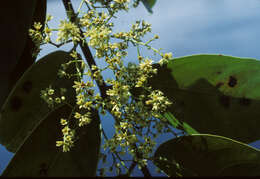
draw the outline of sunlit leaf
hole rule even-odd
[[[167,66],[160,67],[158,64],[154,65],[158,70],[158,74],[149,81],[154,89],[160,89],[174,103],[169,110],[179,121],[186,123],[200,133],[209,133],[227,137],[247,143],[252,142],[260,138],[259,128],[260,122],[259,118],[260,114],[260,61],[253,59],[242,58],[220,55],[192,55],[171,60]]]

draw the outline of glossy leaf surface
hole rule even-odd
[[[154,89],[160,89],[174,103],[169,110],[179,121],[187,123],[200,133],[209,133],[223,136],[247,143],[252,142],[260,138],[259,128],[260,122],[259,118],[260,114],[260,62],[254,59],[238,58],[229,56],[217,55],[192,55],[171,60],[167,66],[160,67],[158,64],[154,65],[158,70],[158,74],[149,81]]]

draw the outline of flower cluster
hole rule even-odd
[[[41,90],[41,98],[47,103],[49,107],[53,108],[55,104],[61,104],[66,99],[64,95],[66,93],[67,89],[63,88],[60,88],[60,96],[56,95],[55,94],[55,90],[50,86],[44,90]]]
[[[166,111],[167,107],[172,103],[168,101],[166,97],[164,97],[162,92],[158,90],[155,90],[151,92],[152,93],[148,95],[149,100],[145,101],[146,105],[152,105],[152,112],[155,117],[160,117],[156,114],[158,114],[158,112],[162,111]]]
[[[155,146],[155,139],[158,135],[167,125],[160,114],[164,113],[171,104],[161,91],[152,89],[147,80],[157,73],[157,70],[152,67],[152,59],[142,56],[138,49],[137,63],[130,63],[126,66],[124,61],[127,56],[127,50],[130,43],[137,47],[144,46],[161,56],[160,65],[164,64],[173,57],[171,53],[162,53],[158,50],[151,47],[150,43],[159,37],[156,35],[146,43],[141,40],[148,32],[151,32],[151,25],[144,21],[136,21],[128,32],[113,32],[114,25],[111,21],[118,11],[128,9],[131,0],[109,0],[105,1],[91,0],[84,0],[89,10],[81,16],[77,17],[77,23],[64,20],[59,24],[57,41],[63,43],[71,41],[75,44],[83,42],[88,44],[91,48],[95,50],[95,57],[105,62],[105,67],[101,68],[96,65],[92,65],[88,69],[82,59],[81,65],[77,67],[78,74],[75,75],[79,77],[74,83],[73,87],[76,93],[76,105],[73,111],[73,115],[67,119],[61,119],[63,137],[63,141],[57,141],[57,146],[63,147],[64,152],[69,151],[73,144],[76,129],[71,129],[68,124],[68,120],[72,118],[77,121],[77,127],[81,127],[90,124],[92,120],[91,113],[93,109],[101,111],[101,114],[108,112],[113,115],[115,122],[115,134],[111,139],[105,138],[104,149],[108,149],[112,153],[117,153],[123,156],[128,152],[133,156],[133,160],[137,162],[139,167],[144,167],[153,151]],[[42,98],[51,106],[64,100],[64,96],[54,98],[54,89],[48,88],[41,93]],[[66,70],[69,65],[75,61],[80,62],[76,51],[72,51],[71,55],[75,60],[62,65],[61,69],[58,73],[60,77],[69,77],[76,74],[67,74]],[[40,41],[43,36],[48,37],[52,30],[46,26],[45,31],[45,35],[42,36],[35,31],[30,32],[32,36]],[[105,97],[95,92],[95,81],[99,85],[107,86]],[[105,70],[109,70],[113,72],[115,78],[103,80],[102,73]],[[98,11],[95,5],[99,2],[106,11]],[[83,80],[82,71],[85,71],[84,75],[90,77],[89,80]],[[133,93],[134,89],[139,89],[139,95]],[[41,28],[39,24],[35,24],[35,30]],[[47,42],[52,43],[50,37]],[[134,5],[139,4],[136,0]],[[102,134],[106,135],[104,129]],[[118,167],[122,164],[118,163]]]
[[[42,25],[38,22],[35,22],[32,29],[29,29],[29,35],[32,39],[32,41],[33,41],[35,45],[35,49],[33,49],[33,56],[35,56],[35,58],[40,51],[40,45],[44,44],[43,43],[44,38],[42,34],[41,27],[42,29]]]
[[[37,56],[41,49],[40,48],[41,45],[51,42],[50,37],[52,33],[52,32],[51,28],[50,30],[47,24],[53,17],[49,15],[47,15],[46,18],[46,22],[44,30],[43,29],[43,25],[39,22],[34,22],[33,27],[34,28],[29,29],[29,35],[32,39],[35,45],[35,49],[33,49],[33,56]]]
[[[74,139],[73,141],[75,134],[75,130],[70,129],[69,125],[68,127],[68,123],[65,119],[61,119],[60,123],[64,126],[62,130],[63,136],[63,141],[56,141],[56,146],[58,147],[62,146],[63,148],[63,152],[68,152],[73,145],[74,143]]]
[[[38,44],[38,46],[42,43],[43,39],[42,32],[40,31],[42,27],[42,24],[38,22],[35,22],[33,26],[34,29],[29,29],[29,34],[32,38],[32,39],[37,46]]]
[[[59,27],[57,42],[64,42],[68,41],[69,38],[71,38],[74,43],[75,41],[75,43],[80,41],[81,39],[80,35],[80,31],[78,27],[73,23],[69,21],[69,22],[65,20],[63,21],[61,21]]]

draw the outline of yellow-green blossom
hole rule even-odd
[[[66,119],[61,118],[60,121],[61,125],[67,125],[68,123]]]
[[[59,27],[58,36],[57,41],[60,42],[65,42],[69,40],[70,38],[75,42],[79,42],[81,39],[80,35],[80,31],[78,27],[73,23],[69,21],[69,22],[65,20],[63,21],[61,21]]]

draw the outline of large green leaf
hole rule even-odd
[[[26,70],[35,62],[36,58],[36,56],[33,56],[33,52],[36,47],[34,43],[28,33],[27,32],[27,37],[25,47],[24,45],[23,51],[19,59],[17,59],[17,63],[12,71],[10,76],[9,79],[9,89],[13,89],[12,88]],[[42,1],[37,1],[33,16],[32,22],[31,23],[31,27],[33,26],[34,22],[39,22],[43,25],[41,29],[42,31],[44,28],[46,16],[46,9],[47,4],[46,0],[40,0]]]
[[[154,156],[156,159],[154,163],[169,176],[176,176],[176,172],[183,176],[222,176],[226,175],[237,176],[255,176],[260,175],[260,151],[250,146],[228,138],[220,136],[204,134],[196,134],[189,136],[184,136],[175,138],[164,143],[159,146]],[[159,157],[166,158],[166,161],[160,160],[159,161]]]
[[[160,89],[173,103],[172,107],[169,110],[178,120],[187,123],[200,133],[209,133],[227,137],[247,143],[260,139],[260,134],[259,130],[260,122],[259,118],[260,114],[260,62],[254,59],[240,58],[218,55],[193,55],[171,60],[167,66],[160,67],[158,64],[154,65],[158,70],[158,74],[150,80],[150,84],[156,89]]]
[[[34,20],[43,23],[45,19],[46,7],[46,0],[36,1],[38,0],[28,0],[24,1],[2,1],[0,14],[1,20],[1,27],[0,31],[1,35],[1,46],[0,75],[1,86],[0,91],[0,109],[12,88],[15,83],[27,68],[33,63],[34,59],[30,56],[33,44],[28,37],[28,31],[30,27]]]
[[[86,126],[82,127],[77,134],[78,139],[75,143],[70,152],[62,152],[61,148],[56,148],[56,141],[61,139],[62,135],[61,131],[60,118],[68,118],[72,109],[67,105],[65,105],[49,113],[33,132],[19,149],[1,176],[26,176],[30,177],[47,176],[66,177],[89,176],[95,176],[98,162],[98,158],[100,147],[100,143],[101,139],[99,126],[100,122],[99,116],[97,111],[93,111],[92,116],[92,122]]]
[[[152,13],[153,11],[152,12],[152,7],[155,5],[156,1],[157,0],[141,0],[144,5],[146,8],[148,12]]]
[[[51,84],[54,88],[58,89],[58,95],[61,87],[68,89],[66,94],[67,102],[73,104],[75,103],[75,92],[71,86],[75,83],[72,82],[76,79],[75,78],[67,79],[57,77],[57,73],[60,68],[60,64],[67,62],[72,59],[68,52],[60,51],[56,51],[44,57],[31,66],[23,75],[10,93],[1,111],[0,122],[0,143],[6,147],[10,152],[15,152],[19,146],[30,133],[33,129],[43,118],[50,110],[47,105],[40,97],[40,90],[47,88]],[[71,73],[76,73],[75,66],[71,65],[67,72]]]

